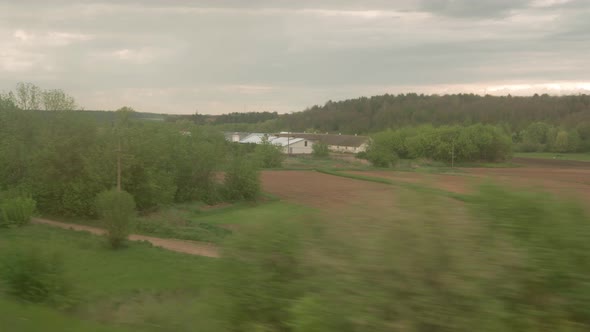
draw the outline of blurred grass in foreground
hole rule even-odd
[[[32,306],[24,307],[13,299],[0,301],[0,328],[7,326],[17,331],[43,326],[45,331],[64,331],[63,326],[82,326],[77,330],[101,331],[99,323],[132,331],[407,331],[415,332],[488,331],[547,331],[582,332],[590,328],[590,222],[581,205],[561,200],[546,194],[515,191],[491,185],[481,186],[465,203],[431,192],[400,188],[391,207],[360,216],[351,210],[334,211],[328,215],[316,213],[295,214],[272,218],[274,207],[268,205],[259,219],[245,222],[224,241],[223,258],[217,260],[186,256],[136,244],[118,253],[105,249],[102,239],[88,235],[34,225],[18,229],[1,230],[0,252],[9,247],[26,247],[35,245],[63,253],[65,269],[80,299],[79,305],[64,315],[48,307]],[[227,217],[238,217],[243,211],[227,210]],[[225,223],[227,219],[221,212],[212,222]],[[249,214],[256,219],[254,207]]]

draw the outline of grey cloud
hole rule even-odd
[[[508,14],[511,10],[523,8],[528,5],[530,0],[479,0],[475,1],[471,0],[422,0],[420,8],[423,10],[437,14],[459,17],[473,17],[477,18],[488,17],[500,17]]]
[[[527,81],[540,82],[587,80],[590,75],[585,56],[590,50],[587,40],[589,3],[577,1],[535,8],[529,1],[393,1],[269,1],[200,1],[196,2],[155,0],[139,1],[58,1],[47,2],[23,0],[0,5],[0,90],[12,89],[17,81],[31,81],[49,88],[63,88],[75,95],[86,108],[115,108],[127,104],[146,111],[191,113],[196,107],[202,112],[215,113],[259,109],[285,111],[299,110],[326,100],[424,87],[424,91],[437,92],[436,87],[462,85],[475,87],[497,82]],[[65,42],[47,43],[48,35],[69,39]],[[15,37],[17,29],[32,38],[25,42]]]

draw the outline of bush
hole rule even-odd
[[[260,177],[257,167],[251,162],[242,157],[235,157],[225,175],[224,184],[227,198],[234,201],[239,200],[255,201],[260,193]]]
[[[318,142],[312,145],[312,155],[317,158],[329,157],[329,148],[327,144],[320,142]]]
[[[366,152],[367,160],[377,167],[390,167],[396,164],[399,158],[398,158],[397,154],[381,141],[373,140],[370,144]]]
[[[65,307],[72,305],[71,289],[70,284],[66,279],[63,267],[61,256],[54,254],[53,255],[43,254],[38,250],[33,250],[26,252],[17,252],[5,256],[0,267],[0,276],[3,282],[6,293],[25,301],[37,303],[47,303]]]
[[[355,156],[356,160],[357,159],[367,160],[367,152],[365,151],[360,151],[362,152],[358,152]]]
[[[391,152],[402,158],[425,158],[449,163],[453,160],[457,162],[467,162],[486,161],[491,162],[508,160],[512,155],[512,142],[510,137],[503,132],[500,128],[488,125],[478,124],[464,127],[460,126],[443,126],[436,128],[429,126],[423,126],[415,128],[403,128],[395,131],[389,130],[378,133],[373,136],[366,157],[376,165],[386,167],[390,164]]]
[[[130,226],[135,214],[135,203],[132,195],[124,191],[118,191],[115,189],[103,192],[98,195],[96,201],[97,210],[107,231],[107,235],[110,245],[115,249],[122,246],[130,233]]]
[[[265,139],[261,144],[257,145],[254,151],[254,157],[259,161],[261,168],[280,168],[285,157],[280,146],[273,145],[272,143]]]
[[[5,199],[0,205],[0,226],[6,226],[11,225],[22,226],[30,222],[30,220],[35,210],[36,206],[36,202],[31,198],[19,197]]]

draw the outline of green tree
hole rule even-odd
[[[317,158],[321,158],[328,157],[329,155],[329,148],[327,144],[319,141],[313,144],[312,149],[312,155]]]
[[[570,149],[569,136],[566,130],[560,130],[557,134],[554,143],[553,142],[552,149],[556,152],[568,152]]]
[[[135,203],[132,195],[124,191],[112,189],[101,193],[97,196],[96,201],[97,209],[103,223],[107,232],[107,237],[112,248],[117,249],[124,245],[130,232],[131,224],[135,215]]]
[[[21,226],[28,224],[30,221],[36,208],[36,203],[31,197],[16,197],[4,198],[0,197],[0,226],[14,225]]]
[[[44,90],[42,96],[43,106],[45,110],[50,111],[68,111],[75,110],[77,107],[75,100],[72,96],[67,95],[63,90],[60,89]]]
[[[38,86],[34,85],[36,84],[19,82],[16,87],[16,92],[13,96],[13,100],[17,107],[23,110],[39,110],[43,97],[43,92]]]
[[[260,176],[257,168],[255,164],[244,157],[246,156],[237,156],[239,157],[234,157],[225,173],[224,184],[228,199],[233,200],[240,200],[255,201],[258,197],[260,193]]]
[[[397,155],[393,149],[390,143],[390,136],[388,132],[375,135],[370,142],[366,152],[366,156],[367,160],[377,167],[390,167],[396,163],[398,159]]]
[[[264,137],[261,144],[256,145],[254,152],[254,156],[259,162],[262,168],[276,168],[281,167],[284,159],[284,155],[281,146],[274,145],[267,137]]]

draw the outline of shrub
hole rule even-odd
[[[259,161],[261,168],[277,168],[281,167],[284,159],[284,155],[280,146],[274,145],[265,138],[262,143],[257,145],[254,151],[255,158]]]
[[[362,152],[358,152],[355,156],[355,158],[360,159],[367,160],[367,155],[366,151],[360,151]]]
[[[29,302],[42,303],[48,303],[65,307],[72,304],[71,289],[70,284],[66,279],[63,267],[61,256],[57,254],[49,255],[37,250],[22,252],[16,252],[5,256],[0,267],[0,276],[3,282],[5,290],[8,294]]]
[[[224,182],[227,198],[230,200],[242,200],[255,201],[260,193],[260,179],[258,170],[254,163],[245,159],[244,157],[236,157],[231,163],[230,167],[226,172]]]
[[[118,191],[115,189],[103,192],[98,195],[96,201],[97,210],[107,231],[107,235],[110,245],[115,249],[122,246],[130,233],[130,226],[135,214],[135,203],[132,195],[124,191]]]
[[[320,142],[318,142],[312,145],[312,155],[317,158],[329,157],[329,149],[327,144]]]
[[[22,197],[16,197],[14,198],[9,198],[0,203],[0,226],[5,225],[3,226],[13,225],[22,226],[30,222],[30,220],[35,210],[36,206],[36,202],[32,198]]]
[[[385,144],[383,142],[374,140],[370,144],[366,152],[367,160],[377,167],[390,167],[396,164],[398,160],[398,155]]]

